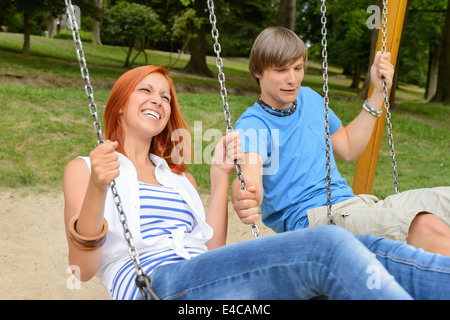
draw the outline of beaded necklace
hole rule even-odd
[[[257,100],[257,102],[263,109],[264,110],[270,114],[280,117],[288,116],[294,113],[297,108],[297,100],[294,100],[292,107],[287,110],[274,108],[266,103],[262,100],[261,96],[259,96]]]

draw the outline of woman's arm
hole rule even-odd
[[[92,174],[90,174],[86,163],[81,159],[74,159],[66,166],[63,176],[63,189],[65,202],[64,217],[69,250],[69,264],[78,266],[80,270],[80,280],[87,281],[93,277],[96,273],[100,264],[102,256],[102,247],[91,251],[83,250],[75,246],[70,239],[69,224],[73,217],[78,216],[75,231],[80,235],[87,237],[94,237],[98,235],[103,231],[104,221],[104,208],[108,185],[118,174],[118,167],[117,156],[114,152],[116,144],[106,142],[95,149],[90,153]]]
[[[239,132],[235,131],[222,138],[217,145],[212,159],[210,171],[211,179],[211,193],[210,204],[207,213],[206,222],[213,228],[214,232],[213,236],[206,244],[209,250],[225,245],[226,241],[228,221],[228,191],[231,172],[235,171],[234,160],[237,159],[242,160],[243,154],[239,138]]]
[[[213,236],[206,244],[209,250],[225,245],[227,236],[228,226],[228,191],[230,175],[222,172],[211,166],[211,195],[209,209],[208,207],[206,222],[213,228],[214,232]]]

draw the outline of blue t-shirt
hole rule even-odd
[[[281,117],[270,114],[257,103],[247,109],[236,122],[235,129],[240,131],[241,142],[245,153],[254,152],[261,155],[263,162],[263,177],[264,197],[261,206],[262,221],[276,232],[281,232],[304,228],[308,226],[307,210],[326,205],[327,200],[326,189],[326,150],[324,101],[320,95],[308,87],[301,87],[297,99],[297,110],[290,115]],[[331,189],[332,203],[337,203],[354,197],[353,191],[339,173],[331,149]],[[341,125],[340,119],[329,108],[330,134],[334,133]]]

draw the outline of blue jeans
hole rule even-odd
[[[362,242],[370,251],[374,253],[389,273],[393,275],[398,283],[416,300],[450,300],[450,257],[442,256],[438,254],[433,254],[413,247],[404,243],[391,240],[387,238],[368,235],[357,235],[356,238]]]
[[[222,247],[185,261],[158,267],[152,275],[152,288],[161,299],[181,299],[204,300],[212,299],[235,300],[308,299],[324,296],[333,299],[450,299],[450,258],[429,254],[404,244],[384,238],[369,236],[355,236],[343,228],[336,226],[317,226],[317,227],[288,232],[246,241]]]

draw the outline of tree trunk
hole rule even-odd
[[[210,77],[215,77],[211,71],[208,67],[206,61],[206,25],[202,24],[198,30],[195,26],[194,29],[193,36],[190,42],[189,47],[190,52],[191,56],[189,61],[184,70],[186,72],[192,73],[200,75],[204,75]],[[200,18],[205,18],[206,21],[209,21],[205,3],[202,1],[195,1],[193,5],[196,12],[196,16]]]
[[[366,99],[367,98],[370,87],[371,78],[370,75],[371,67],[373,63],[375,55],[377,44],[378,39],[379,29],[375,28],[371,30],[371,34],[370,55],[365,80],[363,86],[358,95],[358,98],[362,99]],[[378,0],[375,0],[374,3],[376,5],[382,5],[382,1]]]
[[[129,65],[130,68],[134,63],[136,59],[140,54],[142,52],[144,55],[145,61],[144,65],[147,65],[148,59],[147,55],[145,51],[145,47],[146,39],[141,39],[136,42],[138,52],[134,58],[132,60]]]
[[[398,76],[400,72],[401,66],[401,62],[400,58],[402,46],[401,46],[404,36],[403,38],[403,34],[400,38],[400,41],[398,45],[398,49],[397,60],[395,63],[395,68],[392,86],[390,92],[389,102],[392,110],[395,110],[396,106],[396,91],[398,87]],[[408,9],[411,4],[412,0],[408,0],[406,6],[405,12],[405,16],[403,21],[403,25],[402,29],[404,30],[404,27],[407,21],[408,11]]]
[[[293,31],[295,31],[296,12],[296,0],[281,0],[279,6],[278,21],[279,19],[278,25],[289,29]]]
[[[92,27],[94,39],[94,43],[100,45],[102,45],[100,34],[101,16],[102,4],[103,0],[95,0],[94,3],[98,10],[94,17]]]
[[[442,103],[446,105],[450,105],[450,41],[450,0],[448,2],[447,9],[445,25],[444,30],[444,37],[442,43],[442,51],[440,59],[439,67],[437,90],[435,95],[431,100],[431,102],[438,102]]]
[[[46,24],[49,38],[53,38],[57,30],[57,21],[56,19],[51,12],[47,12],[46,17]]]
[[[283,27],[285,26],[286,10],[286,1],[288,0],[280,0],[279,3],[278,20],[278,25]]]
[[[133,51],[134,45],[129,45],[127,53],[126,60],[124,64],[124,67],[130,67],[131,65],[130,58]]]
[[[290,0],[286,3],[288,4],[287,21],[286,27],[293,31],[295,31],[296,13],[296,0]]]
[[[31,26],[30,22],[31,14],[30,10],[26,7],[25,6],[23,14],[24,22],[24,42],[22,52],[25,56],[29,56],[30,54],[30,40]]]
[[[396,64],[395,69],[392,86],[390,91],[389,100],[390,109],[393,110],[397,109],[396,108],[396,91],[398,87],[398,76],[400,67],[399,58],[398,61]],[[400,47],[399,50],[400,52]]]
[[[371,71],[371,67],[373,63],[376,51],[377,42],[378,38],[378,29],[373,29],[371,33],[371,37],[370,54],[368,66],[364,83],[358,95],[358,98],[362,99],[366,99],[367,98],[370,87],[371,79],[370,73]]]
[[[424,98],[429,101],[435,95],[437,88],[438,81],[439,65],[440,57],[442,49],[442,43],[437,46],[430,45],[430,49],[428,69],[427,79],[426,90]]]
[[[361,76],[362,70],[362,64],[359,60],[354,67],[353,75],[353,79],[351,85],[350,84],[350,89],[354,89],[358,90],[359,88],[359,84]]]

